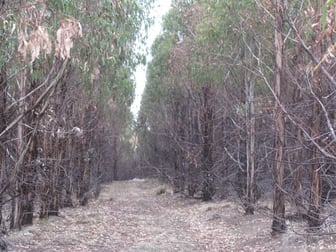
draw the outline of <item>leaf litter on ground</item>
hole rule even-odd
[[[90,201],[88,206],[62,209],[59,217],[52,217],[47,220],[36,220],[33,226],[23,228],[21,231],[12,231],[6,238],[9,244],[9,251],[72,251],[110,251],[123,251],[127,252],[140,251],[148,252],[153,251],[186,251],[211,251],[215,252],[226,251],[259,251],[336,251],[335,235],[316,236],[305,233],[299,234],[298,230],[304,231],[304,226],[294,224],[289,226],[289,230],[283,235],[276,237],[270,235],[270,230],[272,219],[270,210],[264,207],[259,207],[254,215],[245,215],[240,203],[229,199],[206,202],[174,195],[168,185],[164,185],[156,180],[148,179],[135,179],[128,181],[120,181],[104,185],[98,199]],[[165,188],[164,192],[157,194],[159,188]]]

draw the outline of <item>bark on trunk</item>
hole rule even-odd
[[[321,224],[320,214],[321,206],[321,171],[320,167],[319,158],[320,153],[317,147],[314,145],[312,149],[311,185],[311,189],[310,204],[308,212],[308,224],[312,230],[317,229]],[[319,139],[322,133],[321,111],[319,102],[315,99],[313,103],[312,111],[311,126],[311,135],[313,139]],[[311,89],[314,94],[314,98],[316,96],[321,98],[323,95],[324,84],[322,80],[323,76],[319,68],[312,77]],[[323,56],[324,51],[323,46],[323,40],[319,43],[315,43],[313,46],[313,51],[316,58],[321,59]],[[315,40],[320,36],[318,32],[314,36]],[[319,7],[317,1],[315,8],[317,11]],[[327,1],[321,1],[321,5],[325,3]]]
[[[22,223],[21,223],[23,226],[28,225],[32,225],[33,223],[34,204],[35,192],[35,180],[34,182],[35,174],[35,164],[34,164],[37,157],[37,148],[36,146],[37,140],[34,132],[33,131],[32,141],[30,141],[30,146],[29,151],[27,155],[27,162],[28,166],[26,167],[25,168],[25,172],[22,177],[23,183],[21,187],[22,187]],[[34,126],[37,127],[37,125]]]
[[[285,215],[285,199],[283,190],[284,180],[284,154],[285,140],[284,117],[283,112],[281,108],[282,98],[282,94],[281,90],[283,85],[285,85],[283,78],[283,16],[285,5],[285,0],[276,0],[276,11],[275,42],[276,58],[275,93],[276,97],[274,113],[275,127],[276,132],[275,147],[276,151],[274,173],[274,184],[273,207],[273,214],[272,233],[275,234],[283,232],[286,230]]]
[[[303,194],[302,177],[303,173],[302,169],[302,165],[299,164],[299,162],[303,161],[303,149],[305,148],[302,143],[303,143],[303,137],[301,129],[294,125],[292,125],[292,135],[296,136],[295,145],[298,146],[302,146],[302,148],[297,149],[294,154],[294,164],[292,169],[293,179],[293,190],[294,196],[293,194],[295,204],[297,209],[297,214],[302,217],[306,213],[303,201]],[[298,82],[299,83],[303,82],[302,77],[302,67],[303,65],[301,53],[301,47],[299,44],[296,49],[295,62],[294,60],[295,67],[296,65],[295,77]],[[293,94],[293,104],[301,104],[303,101],[303,95],[300,87],[295,87]]]
[[[308,223],[309,227],[313,230],[318,229],[321,224],[320,214],[321,202],[321,182],[320,165],[318,160],[319,150],[314,146],[312,150],[312,157],[311,184],[311,189],[310,204],[308,212]],[[315,100],[313,107],[312,115],[316,119],[313,122],[312,137],[317,138],[320,134],[319,106]]]
[[[5,111],[7,104],[6,94],[7,84],[7,77],[6,68],[4,64],[1,69],[0,76],[0,132],[2,132],[6,127],[6,118]],[[5,183],[4,178],[6,163],[6,153],[4,149],[0,147],[0,190],[2,191],[5,186],[6,186]],[[0,198],[0,225],[2,226],[3,221],[2,218],[2,199],[3,195],[1,193]],[[5,142],[5,137],[3,136],[1,137],[0,138],[0,142]]]
[[[256,188],[255,179],[255,124],[254,98],[254,83],[252,79],[253,56],[254,44],[253,35],[251,32],[247,32],[246,43],[247,43],[245,51],[246,70],[245,71],[245,85],[246,107],[246,130],[247,134],[246,149],[246,192],[245,213],[248,214],[254,214],[254,205],[256,198],[255,192]]]
[[[211,200],[215,192],[214,184],[213,166],[212,147],[213,149],[213,110],[211,102],[212,95],[212,91],[210,86],[202,87],[203,97],[203,155],[203,162],[202,167],[203,179],[202,198],[205,202]]]
[[[23,123],[22,119],[18,122],[17,129],[17,155],[18,159],[15,165],[14,175],[16,175],[15,187],[14,189],[16,194],[12,203],[12,207],[11,222],[10,227],[14,229],[21,229],[22,219],[22,206],[23,204],[22,195],[23,175],[22,166],[24,155],[24,138],[23,140],[24,132]],[[19,87],[19,99],[25,96],[26,78],[27,71],[25,68],[21,73]],[[25,106],[22,100],[19,104],[19,114],[23,114],[25,110]]]
[[[113,157],[113,162],[112,166],[113,172],[113,179],[114,181],[118,180],[118,164],[117,149],[118,139],[119,138],[115,137],[114,136],[112,145],[113,151],[112,149]]]

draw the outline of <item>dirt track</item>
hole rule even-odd
[[[152,180],[133,180],[131,181],[117,182],[104,186],[99,198],[89,203],[88,206],[61,210],[61,217],[54,217],[47,220],[37,220],[33,226],[25,228],[21,231],[12,233],[7,238],[10,244],[10,251],[121,251],[166,252],[175,251],[259,251],[334,251],[329,249],[328,241],[316,242],[307,245],[307,237],[300,235],[296,235],[291,232],[278,238],[271,238],[270,233],[271,220],[267,211],[259,211],[253,216],[244,216],[241,208],[238,204],[227,201],[210,202],[206,203],[191,199],[182,198],[169,192],[169,188]],[[167,192],[159,196],[157,192],[165,188]]]

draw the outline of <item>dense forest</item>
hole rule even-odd
[[[336,138],[335,91],[335,1],[304,1],[266,0],[222,1],[182,0],[173,2],[171,10],[165,17],[163,31],[152,47],[153,60],[148,64],[147,83],[138,120],[138,143],[137,154],[145,174],[155,174],[172,185],[175,191],[207,201],[218,195],[223,197],[234,192],[244,207],[246,214],[253,214],[258,201],[265,193],[273,191],[273,213],[272,234],[283,233],[286,229],[287,207],[295,208],[294,217],[306,221],[310,231],[317,231],[330,216],[324,214],[323,210],[335,197],[336,162],[335,142]]]
[[[287,208],[295,209],[294,217],[306,221],[310,231],[318,232],[321,225],[336,212],[326,215],[324,209],[331,206],[336,194],[336,150],[335,37],[336,0],[297,1],[277,0],[173,0],[171,8],[164,19],[162,32],[151,48],[152,60],[147,63],[147,81],[139,113],[135,119],[130,110],[134,97],[134,71],[137,65],[146,64],[145,53],[141,49],[146,40],[145,32],[151,23],[149,13],[154,0],[102,0],[96,1],[54,0],[1,1],[0,112],[0,223],[3,231],[33,224],[34,217],[44,218],[58,214],[61,208],[87,204],[89,199],[98,195],[102,183],[138,177],[156,177],[172,185],[174,192],[205,201],[232,195],[241,202],[247,215],[254,214],[258,201],[269,192],[273,192],[272,234],[286,232]]]
[[[133,166],[129,156],[133,149],[129,140],[132,136],[131,130],[133,118],[130,109],[134,94],[134,80],[132,74],[136,65],[144,61],[144,53],[134,47],[145,38],[138,32],[150,25],[147,13],[151,1],[134,1],[104,0],[94,1],[58,0],[52,1],[30,0],[28,1],[1,1],[0,12],[1,19],[0,96],[0,221],[3,229],[15,229],[32,223],[36,213],[41,218],[59,214],[59,208],[85,204],[90,197],[98,196],[100,183],[127,177],[127,168]],[[124,167],[124,171],[120,171],[119,167]]]

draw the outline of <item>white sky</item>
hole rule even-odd
[[[155,6],[152,10],[150,15],[154,17],[154,24],[149,28],[147,41],[146,46],[150,54],[150,49],[156,37],[160,34],[161,30],[162,22],[162,17],[167,13],[169,9],[171,4],[171,0],[156,0]],[[136,85],[135,94],[135,99],[131,107],[131,110],[135,118],[136,118],[140,108],[141,100],[143,92],[145,87],[146,81],[146,72],[147,66],[139,65],[136,69],[134,76],[135,81]],[[151,55],[147,55],[147,61],[151,61]]]

